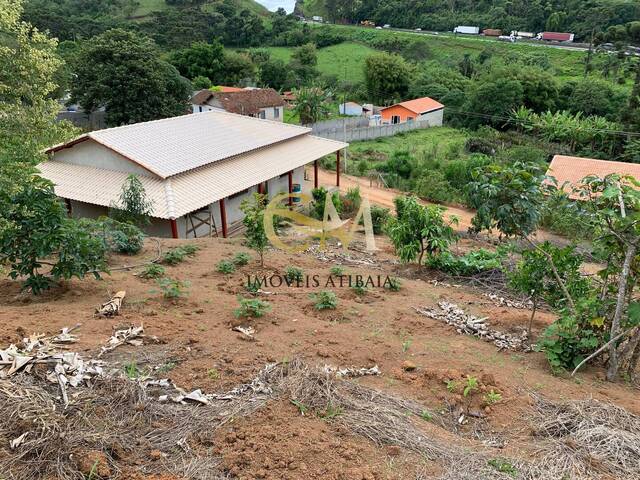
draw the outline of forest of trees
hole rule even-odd
[[[622,41],[631,39],[640,43],[640,3],[626,0],[434,0],[427,1],[399,0],[324,0],[324,6],[332,21],[355,23],[365,20],[373,21],[377,24],[390,24],[396,27],[429,29],[439,31],[451,31],[456,25],[476,25],[482,28],[498,28],[506,31],[519,30],[538,32],[546,30],[553,31],[567,31],[575,33],[578,39],[589,40],[594,29],[600,41]]]

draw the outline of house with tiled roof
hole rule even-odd
[[[572,193],[573,188],[580,186],[584,178],[593,175],[602,178],[611,174],[616,174],[635,177],[634,178],[640,182],[640,164],[596,159],[561,155],[555,155],[547,171],[547,175],[556,179],[558,186],[563,188],[568,193],[571,198],[579,198],[577,195]]]
[[[198,92],[193,96],[191,101],[193,112],[198,113],[217,110],[269,120],[283,121],[284,117],[284,110],[285,102],[278,92],[270,88],[262,89],[244,89],[237,91],[222,91],[202,90]]]
[[[240,225],[243,217],[240,207],[242,201],[258,193],[266,194],[270,198],[281,193],[307,192],[319,185],[318,160],[334,152],[340,165],[340,150],[348,147],[345,143],[313,136],[309,128],[245,116],[218,110],[206,112],[88,132],[71,141],[47,149],[48,159],[38,165],[41,175],[53,183],[56,195],[64,200],[71,216],[93,218],[108,214],[109,206],[117,204],[122,187],[129,175],[134,175],[140,180],[152,205],[151,224],[146,231],[153,236],[180,238],[215,236],[227,237]],[[305,181],[306,165],[313,165],[313,181]],[[335,182],[339,185],[339,168]]]
[[[441,126],[443,122],[444,105],[437,101],[429,97],[424,97],[403,102],[387,107],[381,109],[380,113],[383,124],[397,124],[409,122],[423,122],[428,124],[428,126]]]

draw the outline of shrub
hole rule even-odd
[[[158,285],[160,288],[164,298],[170,300],[181,298],[187,296],[188,294],[187,290],[191,283],[165,277],[164,277],[157,280]]]
[[[110,214],[117,221],[138,226],[147,225],[150,223],[149,217],[153,212],[152,202],[147,197],[145,189],[143,185],[136,175],[129,175],[122,186],[121,192],[117,204],[112,204]]]
[[[236,270],[236,266],[232,261],[228,260],[221,260],[216,266],[216,268],[217,272],[225,274],[231,274],[235,272]]]
[[[244,266],[248,264],[251,260],[251,256],[245,252],[237,252],[231,261],[237,266]]]
[[[167,251],[162,257],[162,263],[170,265],[176,265],[184,261],[187,256],[193,256],[199,248],[198,246],[191,244],[186,244],[174,248]]]
[[[108,217],[101,217],[96,220],[83,219],[79,222],[96,237],[102,239],[106,248],[113,252],[132,255],[138,253],[142,249],[145,237],[142,231],[133,224],[121,222]]]
[[[393,292],[397,292],[400,291],[402,285],[400,279],[396,277],[390,277],[387,282],[386,281],[385,288],[386,288]]]
[[[491,252],[483,249],[479,249],[468,253],[462,256],[456,256],[448,252],[444,252],[441,256],[429,258],[427,263],[429,267],[442,271],[455,276],[469,276],[489,270],[500,269],[502,266],[502,260],[505,254],[501,251]]]
[[[257,299],[246,299],[239,296],[238,300],[240,304],[239,308],[234,310],[234,315],[238,318],[259,318],[263,316],[271,309],[271,305],[268,302]]]
[[[377,235],[382,234],[388,219],[390,215],[390,211],[388,208],[380,207],[376,205],[371,205],[371,217],[373,228],[373,232]]]
[[[148,265],[140,272],[138,276],[145,279],[156,279],[162,277],[165,273],[165,269],[161,265],[154,263]]]
[[[544,353],[554,373],[567,369],[573,369],[587,356],[597,349],[600,344],[604,330],[596,325],[597,318],[587,321],[579,320],[574,316],[565,314],[545,329],[537,345],[538,349]]]
[[[440,203],[455,202],[460,200],[460,195],[453,189],[443,173],[438,170],[433,170],[422,175],[417,181],[415,187],[415,191],[417,195],[427,200]]]
[[[312,194],[313,200],[310,206],[310,216],[320,220],[324,219],[324,213],[328,191],[323,187],[312,190]],[[339,193],[337,191],[332,194],[331,199],[337,212],[341,214],[342,206]]]
[[[352,288],[354,292],[357,296],[362,296],[366,295],[367,291],[366,287],[362,282],[356,281],[355,286],[354,284]]]
[[[285,278],[288,283],[302,282],[304,274],[303,270],[297,267],[292,266],[288,266],[285,270]]]
[[[324,290],[317,293],[311,294],[310,297],[315,303],[314,305],[317,310],[336,309],[338,304],[338,299],[334,292],[328,290]]]
[[[348,217],[355,215],[358,211],[360,207],[362,200],[359,187],[350,188],[347,192],[341,199],[341,213]]]
[[[344,268],[341,266],[336,265],[336,266],[331,267],[330,271],[331,275],[337,276],[341,276],[344,275]]]

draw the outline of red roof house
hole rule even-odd
[[[414,121],[418,121],[429,122],[431,126],[442,126],[444,105],[429,97],[424,97],[399,103],[382,109],[380,113],[382,118],[382,123],[392,124],[396,124]]]

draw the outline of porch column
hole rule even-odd
[[[178,234],[178,230],[177,223],[176,219],[170,219],[170,222],[172,234],[172,238],[177,239],[179,238]]]
[[[293,171],[289,171],[288,174],[288,191],[291,196],[292,192],[293,194]],[[293,206],[293,197],[289,196],[288,202],[289,206]]]
[[[226,213],[225,200],[224,198],[219,200],[220,212],[222,231],[223,238],[227,238],[228,234],[227,221]]]
[[[339,149],[336,153],[336,186],[340,188],[340,151]]]
[[[314,187],[316,190],[319,186],[319,169],[318,160],[315,160],[314,163]]]

